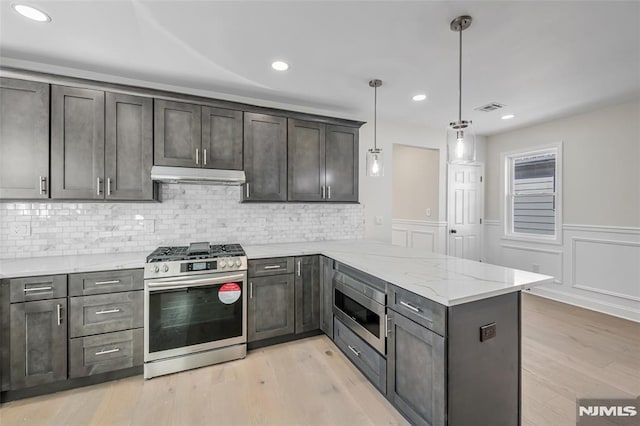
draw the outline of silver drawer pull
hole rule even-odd
[[[280,269],[281,267],[281,265],[266,265],[268,266],[264,266],[264,269],[268,270],[273,269]]]
[[[25,288],[23,291],[26,293],[36,291],[50,291],[54,288],[51,286],[47,286],[45,287],[41,287]]]
[[[57,304],[56,308],[57,310],[57,325],[60,326],[62,322],[62,306],[61,304]]]
[[[95,355],[103,355],[118,352],[121,350],[119,348],[115,348],[113,349],[107,350],[103,350],[95,353]]]
[[[120,280],[111,280],[107,281],[101,281],[95,282],[95,285],[103,285],[116,284],[120,283]]]
[[[402,301],[400,301],[400,303],[401,305],[406,307],[411,310],[418,313],[422,311],[417,307],[414,306],[409,303]]]
[[[348,344],[348,348],[358,357],[360,357],[361,353],[360,351],[359,351],[355,348],[349,345]]]
[[[96,315],[106,314],[117,313],[121,312],[121,309],[117,308],[113,309],[98,311],[97,310]]]

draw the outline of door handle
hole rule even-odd
[[[421,310],[417,307],[416,307],[409,303],[402,301],[400,301],[400,304],[413,311],[417,313],[419,313]]]
[[[327,198],[330,199],[331,199],[331,186],[329,186],[331,185],[327,186]]]
[[[101,187],[102,181],[100,177],[98,177],[97,180],[97,194],[98,196],[101,195],[102,192]]]
[[[274,269],[278,269],[281,268],[281,265],[266,265],[268,266],[264,266],[263,269],[268,270]]]
[[[349,345],[348,344],[348,348],[358,357],[360,357],[361,353],[360,351],[359,351],[355,348]]]
[[[120,280],[110,280],[106,281],[98,281],[93,284],[97,285],[103,285],[116,284],[120,283]]]
[[[207,148],[203,149],[203,165],[207,166],[207,149],[205,149]]]
[[[39,186],[39,191],[41,195],[47,193],[47,177],[43,176],[40,176],[39,178],[40,188]]]
[[[455,229],[451,229],[450,232],[452,234],[456,234],[457,232],[457,230]]]
[[[111,177],[107,178],[107,195],[110,196],[111,194],[111,178],[109,178]]]
[[[114,308],[116,309],[111,309],[107,310],[97,311],[96,314],[97,315],[105,314],[118,313],[121,311],[119,308]]]
[[[62,306],[61,304],[57,304],[57,325],[60,326],[62,322]]]
[[[298,260],[297,265],[297,276],[300,277],[301,275],[301,260]]]
[[[389,337],[390,332],[389,321],[392,319],[387,315],[385,315],[385,337]]]
[[[250,297],[252,300],[253,296],[253,283],[254,282],[250,281]]]
[[[196,147],[195,154],[196,165],[199,165],[199,149],[197,148]]]
[[[26,288],[22,290],[26,293],[27,293],[35,291],[46,291],[48,292],[52,290],[54,288],[51,286],[47,286],[43,287],[38,287]]]
[[[95,355],[103,355],[111,353],[119,352],[120,350],[119,348],[116,348],[108,350],[103,350],[95,353]]]
[[[250,189],[249,185],[251,185],[247,182],[245,185],[246,193],[246,198],[248,199],[250,196]]]
[[[324,199],[325,199],[326,195],[326,188],[323,184],[321,187],[321,194],[322,192],[321,198]]]

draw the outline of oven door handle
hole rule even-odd
[[[242,280],[246,279],[244,274],[238,274],[236,275],[232,275],[216,278],[210,278],[186,280],[175,280],[163,282],[152,281],[146,282],[146,286],[150,289],[173,289],[189,287],[212,285],[217,284],[221,284],[232,281]]]

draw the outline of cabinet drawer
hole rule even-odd
[[[442,336],[446,336],[446,307],[396,286],[388,285],[388,307],[399,313],[437,333]]]
[[[43,276],[11,279],[9,280],[10,290],[10,303],[32,301],[59,298],[67,296],[67,275],[54,275],[52,276]]]
[[[69,334],[71,338],[136,328],[143,326],[143,291],[128,292],[100,295],[74,297],[70,298],[69,321]]]
[[[127,368],[142,365],[143,361],[143,328],[116,332],[87,337],[74,338],[69,340],[69,378],[83,377]]]
[[[334,317],[334,342],[359,369],[382,393],[386,395],[386,387],[387,367],[385,358],[372,348],[338,319]]]
[[[100,272],[69,274],[69,296],[78,296],[129,291],[143,289],[143,269],[131,269],[127,270],[109,271]]]
[[[281,258],[272,258],[252,260],[248,261],[248,276],[251,277],[268,276],[273,275],[293,273],[294,271],[294,257],[283,257]]]

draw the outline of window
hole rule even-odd
[[[561,146],[559,144],[552,147],[540,148],[524,152],[504,154],[505,174],[505,236],[523,239],[534,239],[555,242],[560,242],[561,218],[561,174]]]

